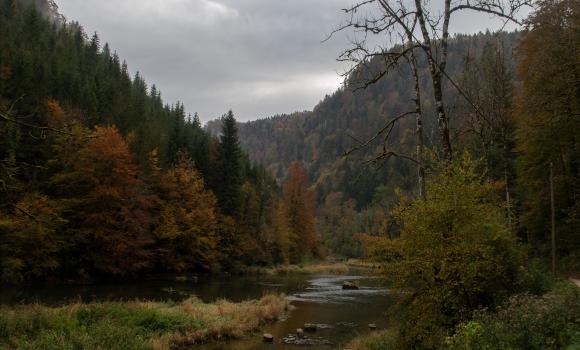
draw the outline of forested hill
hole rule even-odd
[[[393,194],[395,186],[409,190],[415,185],[415,166],[407,161],[393,159],[381,167],[363,167],[362,161],[373,156],[382,145],[378,142],[366,151],[353,154],[347,160],[340,156],[356,144],[354,138],[366,140],[379,130],[392,118],[402,112],[412,109],[413,82],[408,71],[402,69],[365,89],[353,91],[353,83],[326,97],[311,111],[278,116],[239,124],[241,147],[250,154],[251,159],[263,163],[272,174],[283,180],[288,165],[295,160],[303,161],[311,180],[315,183],[319,201],[323,202],[327,195],[333,192],[343,192],[346,198],[354,198],[360,208],[371,203],[379,186]],[[487,55],[495,55],[499,49],[506,58],[508,67],[512,72],[514,64],[512,52],[516,42],[517,33],[487,34],[470,35],[458,35],[450,45],[448,73],[460,83],[465,79],[466,60],[476,66],[482,59],[482,53],[487,46]],[[402,152],[412,153],[414,120],[410,118],[397,126],[393,132],[391,147]],[[446,83],[447,95],[454,109],[450,111],[452,123],[461,124],[462,113],[473,113],[462,108],[464,104],[450,85]],[[430,101],[423,101],[427,143],[436,138],[435,114]],[[423,61],[422,91],[430,91],[425,65]]]
[[[295,178],[285,185],[284,193],[262,167],[249,161],[239,147],[235,118],[231,111],[226,114],[220,138],[214,137],[203,131],[197,116],[186,115],[182,103],[167,104],[156,85],[148,86],[139,73],[130,76],[127,64],[96,35],[88,37],[79,23],[64,20],[51,0],[0,0],[0,283],[51,278],[90,278],[94,276],[120,276],[154,272],[210,271],[236,268],[243,265],[296,261],[316,254],[316,239],[309,202],[286,198],[290,195],[309,197],[300,168],[295,166]],[[291,225],[290,218],[301,220],[302,225]]]

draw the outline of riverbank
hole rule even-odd
[[[450,350],[499,349],[528,349],[533,350],[556,349],[580,349],[580,292],[576,283],[563,280],[556,283],[548,291],[541,295],[535,295],[527,293],[513,295],[502,305],[492,310],[484,309],[474,312],[472,319],[458,325],[438,348]],[[346,348],[350,350],[385,350],[398,348],[396,328],[384,331],[376,332],[353,339]]]
[[[88,349],[146,349],[163,350],[216,340],[240,338],[257,331],[264,325],[277,321],[288,311],[289,303],[284,295],[267,295],[258,300],[247,301],[236,303],[221,300],[214,303],[204,303],[194,297],[178,303],[166,302],[144,302],[136,301],[126,302],[74,303],[59,307],[48,307],[40,305],[30,305],[10,307],[0,307],[0,348],[61,349],[83,348]]]
[[[268,267],[248,267],[243,270],[241,274],[254,275],[276,275],[299,274],[347,274],[349,270],[347,263],[337,262],[328,263],[319,263],[300,265],[283,265]]]

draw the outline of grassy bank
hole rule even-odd
[[[562,282],[557,284],[549,291],[542,295],[521,294],[513,296],[503,305],[494,310],[484,309],[476,311],[471,320],[460,324],[437,348],[449,350],[475,350],[496,349],[533,350],[560,349],[575,350],[580,349],[580,289],[570,283]],[[371,333],[354,339],[346,348],[352,350],[385,350],[398,349],[396,328],[388,331]]]
[[[223,300],[215,303],[206,304],[195,298],[178,303],[142,302],[108,302],[84,304],[76,303],[60,307],[48,307],[40,305],[32,305],[12,307],[0,307],[0,349],[136,349],[172,349],[219,339],[238,338],[256,331],[265,324],[276,321],[289,308],[285,296],[269,295],[257,300],[234,303]]]
[[[347,263],[348,266],[358,267],[372,269],[380,269],[382,268],[381,264],[374,262],[370,260],[362,259],[348,259],[346,263]]]
[[[271,267],[249,267],[244,269],[243,273],[253,275],[281,275],[297,273],[298,274],[344,274],[348,273],[348,266],[344,263],[315,263],[317,264],[295,265],[283,265]]]

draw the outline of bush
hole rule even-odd
[[[394,213],[402,228],[399,240],[391,240],[387,238],[374,242],[374,250],[383,262],[387,275],[393,279],[402,297],[395,314],[401,330],[397,337],[397,348],[433,348],[442,343],[448,332],[460,322],[467,320],[475,310],[483,306],[495,305],[517,290],[524,263],[525,254],[509,227],[501,200],[497,196],[497,187],[478,175],[477,164],[467,154],[452,163],[441,163],[427,183],[427,199],[402,199]]]
[[[537,350],[560,349],[580,349],[580,290],[568,283],[558,286],[552,291],[542,296],[535,296],[524,294],[511,297],[507,303],[494,312],[484,309],[477,311],[472,320],[458,326],[454,335],[446,340],[446,346],[448,350],[475,350],[508,349]]]

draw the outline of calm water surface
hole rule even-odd
[[[169,299],[180,300],[194,295],[207,302],[222,298],[237,301],[258,298],[270,292],[283,293],[288,295],[293,308],[285,320],[266,327],[264,331],[273,334],[275,339],[273,344],[263,343],[260,334],[240,340],[193,347],[199,350],[250,350],[299,349],[304,347],[285,343],[282,339],[294,336],[297,328],[303,327],[304,323],[319,324],[317,333],[307,333],[306,337],[328,345],[308,346],[311,350],[326,349],[342,349],[345,344],[357,335],[367,333],[369,323],[375,323],[379,329],[387,327],[384,314],[393,301],[380,278],[366,274],[366,270],[351,269],[347,275],[308,275],[294,274],[283,276],[234,276],[204,277],[182,282],[169,279],[134,282],[100,284],[81,286],[76,285],[32,287],[21,288],[3,287],[0,293],[0,304],[14,304],[36,302],[53,305],[57,305],[72,300],[90,301],[143,299],[164,301]],[[360,290],[342,290],[341,286],[344,281],[358,281]]]

